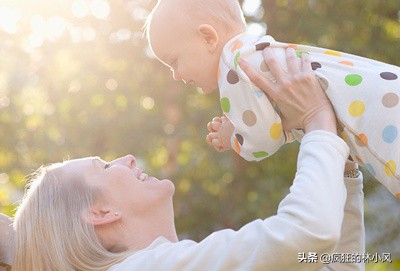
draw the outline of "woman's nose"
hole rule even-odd
[[[123,157],[117,159],[112,162],[112,163],[117,164],[124,165],[130,168],[131,169],[135,167],[136,165],[136,157],[130,154]]]

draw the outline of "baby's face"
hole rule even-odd
[[[218,81],[217,77],[219,62],[219,55],[209,51],[204,41],[194,28],[180,24],[176,22],[170,22],[162,24],[156,21],[152,25],[149,40],[151,46],[154,53],[159,60],[171,69],[174,80],[181,80],[187,84],[193,84],[202,89],[204,93],[209,93],[218,88]]]

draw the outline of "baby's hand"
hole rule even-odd
[[[207,143],[213,146],[218,152],[222,152],[231,149],[230,139],[234,129],[233,125],[227,117],[224,116],[220,117],[214,117],[211,122],[208,123],[207,126],[209,133],[206,138]]]

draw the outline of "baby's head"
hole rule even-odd
[[[173,71],[173,76],[175,80],[181,80],[188,84],[194,84],[203,89],[203,93],[209,93],[218,88],[217,75],[220,55],[223,48],[227,41],[236,35],[245,31],[246,27],[242,11],[237,0],[159,0],[157,4],[147,19],[145,26],[145,30],[149,44],[156,57]]]

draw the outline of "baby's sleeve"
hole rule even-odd
[[[259,161],[277,152],[282,145],[293,140],[293,136],[284,132],[278,109],[268,99],[264,92],[255,86],[237,64],[226,60],[226,65],[221,70],[220,76],[227,80],[220,80],[220,101],[223,112],[230,120],[234,126],[234,131],[231,137],[231,145],[233,150],[246,160],[251,161]],[[254,51],[240,56],[242,57],[267,78],[273,80],[271,73],[264,68],[265,63],[262,56],[262,51]]]
[[[251,161],[259,161],[272,155],[285,143],[286,137],[283,131],[281,119],[274,109],[272,105],[268,100],[265,95],[258,90],[254,89],[251,95],[260,96],[245,102],[241,105],[233,103],[232,105],[238,108],[231,113],[227,115],[234,125],[234,131],[231,138],[231,143],[233,150],[246,160]]]

